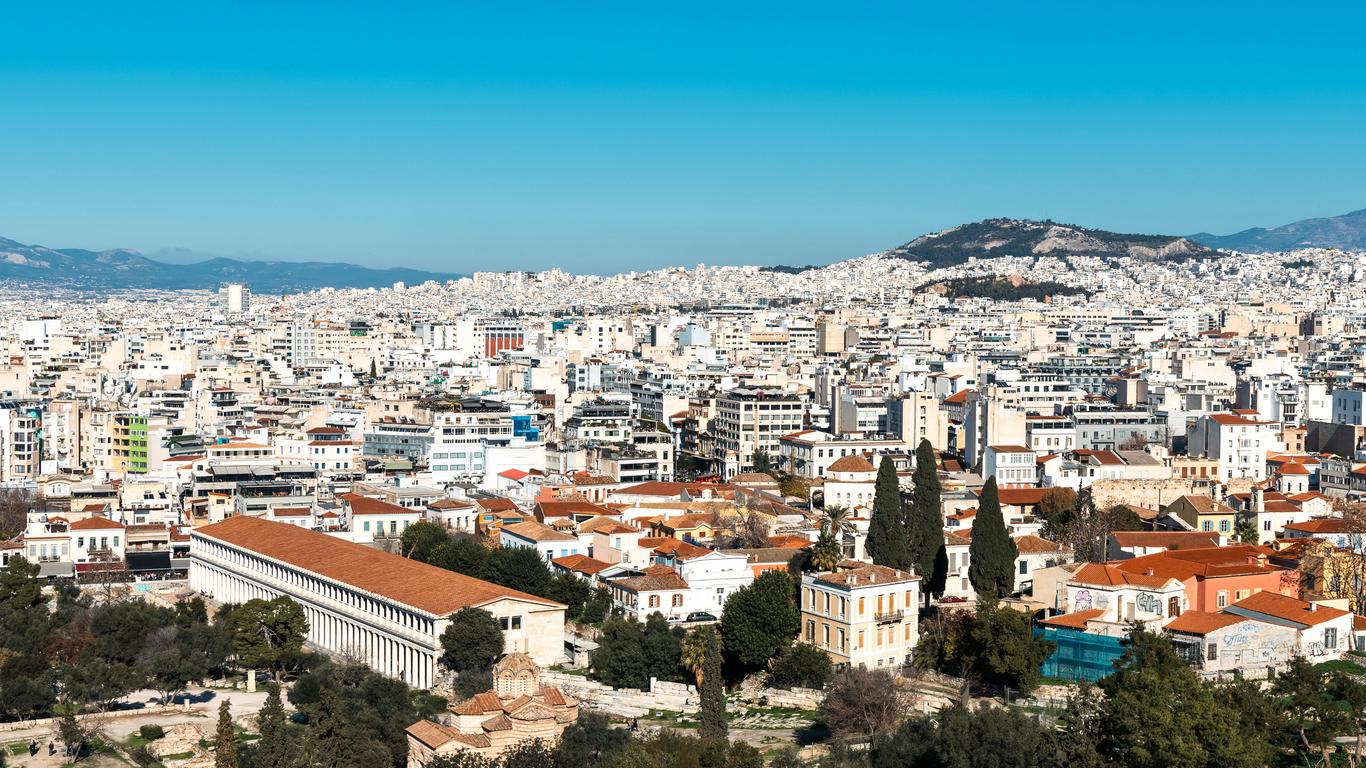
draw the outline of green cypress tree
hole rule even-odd
[[[226,699],[220,704],[215,744],[214,768],[238,768],[236,737],[230,712],[230,701]]]
[[[724,683],[722,675],[722,655],[720,634],[712,627],[705,627],[697,630],[704,633],[704,652],[702,668],[698,676],[700,689],[699,736],[705,740],[727,738],[727,726],[724,695]]]
[[[1000,504],[996,479],[993,475],[987,481],[982,492],[972,528],[970,551],[969,580],[980,599],[987,597],[999,599],[1012,593],[1014,589],[1015,565],[1018,550],[1006,529]]]
[[[937,469],[937,455],[928,440],[922,440],[916,451],[916,467],[914,475],[914,487],[906,525],[910,535],[910,552],[913,565],[922,578],[921,591],[927,602],[933,597],[944,594],[947,578],[947,563],[941,501],[941,489]]]
[[[281,699],[280,688],[277,684],[270,684],[268,691],[268,698],[259,713],[258,720],[259,739],[255,744],[255,760],[251,763],[258,768],[289,768],[294,761],[292,738]]]
[[[898,569],[909,570],[912,564],[900,490],[894,464],[890,459],[884,458],[880,464],[875,486],[874,502],[866,544],[867,553],[874,563]]]

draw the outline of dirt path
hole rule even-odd
[[[213,728],[219,705],[224,698],[229,699],[234,718],[258,712],[264,704],[267,695],[264,689],[251,693],[241,690],[225,690],[194,688],[178,701],[187,705],[185,710],[174,712],[159,711],[137,714],[135,710],[106,715],[91,714],[81,716],[82,720],[94,719],[102,722],[105,734],[109,739],[120,742],[138,731],[142,725],[155,724],[164,727],[186,723],[197,723],[207,732]],[[12,730],[0,730],[0,744],[7,745],[17,742],[28,743],[30,739],[37,739],[40,746],[39,755],[31,757],[25,752],[18,755],[8,754],[8,765],[29,768],[53,768],[66,764],[59,747],[55,756],[47,756],[47,743],[55,738],[54,728],[50,724],[35,727]],[[147,706],[158,702],[157,694],[150,691],[138,691],[121,700],[127,704]],[[99,756],[81,761],[80,765],[100,768],[104,765],[124,765]]]

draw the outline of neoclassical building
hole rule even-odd
[[[439,640],[452,614],[469,605],[488,611],[501,622],[507,653],[523,653],[542,665],[564,660],[564,605],[307,529],[252,517],[234,517],[193,530],[190,545],[190,586],[221,604],[287,596],[302,605],[309,622],[308,642],[319,649],[360,659],[373,669],[419,688],[430,688],[435,679],[437,661],[442,651]]]

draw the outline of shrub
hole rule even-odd
[[[832,666],[828,654],[812,645],[798,642],[791,646],[782,653],[774,663],[771,674],[771,682],[775,687],[786,688],[799,687],[817,689],[823,688],[833,675]]]
[[[164,730],[160,725],[154,724],[145,724],[140,727],[138,732],[141,737],[148,741],[152,741],[163,738],[164,734]]]

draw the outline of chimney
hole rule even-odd
[[[1148,567],[1145,571],[1145,575],[1150,577],[1155,575],[1153,569]]]
[[[1259,514],[1265,512],[1264,491],[1260,485],[1255,485],[1252,490],[1252,497],[1253,511]]]
[[[1318,610],[1318,604],[1311,601],[1308,605],[1309,611],[1313,612]]]

